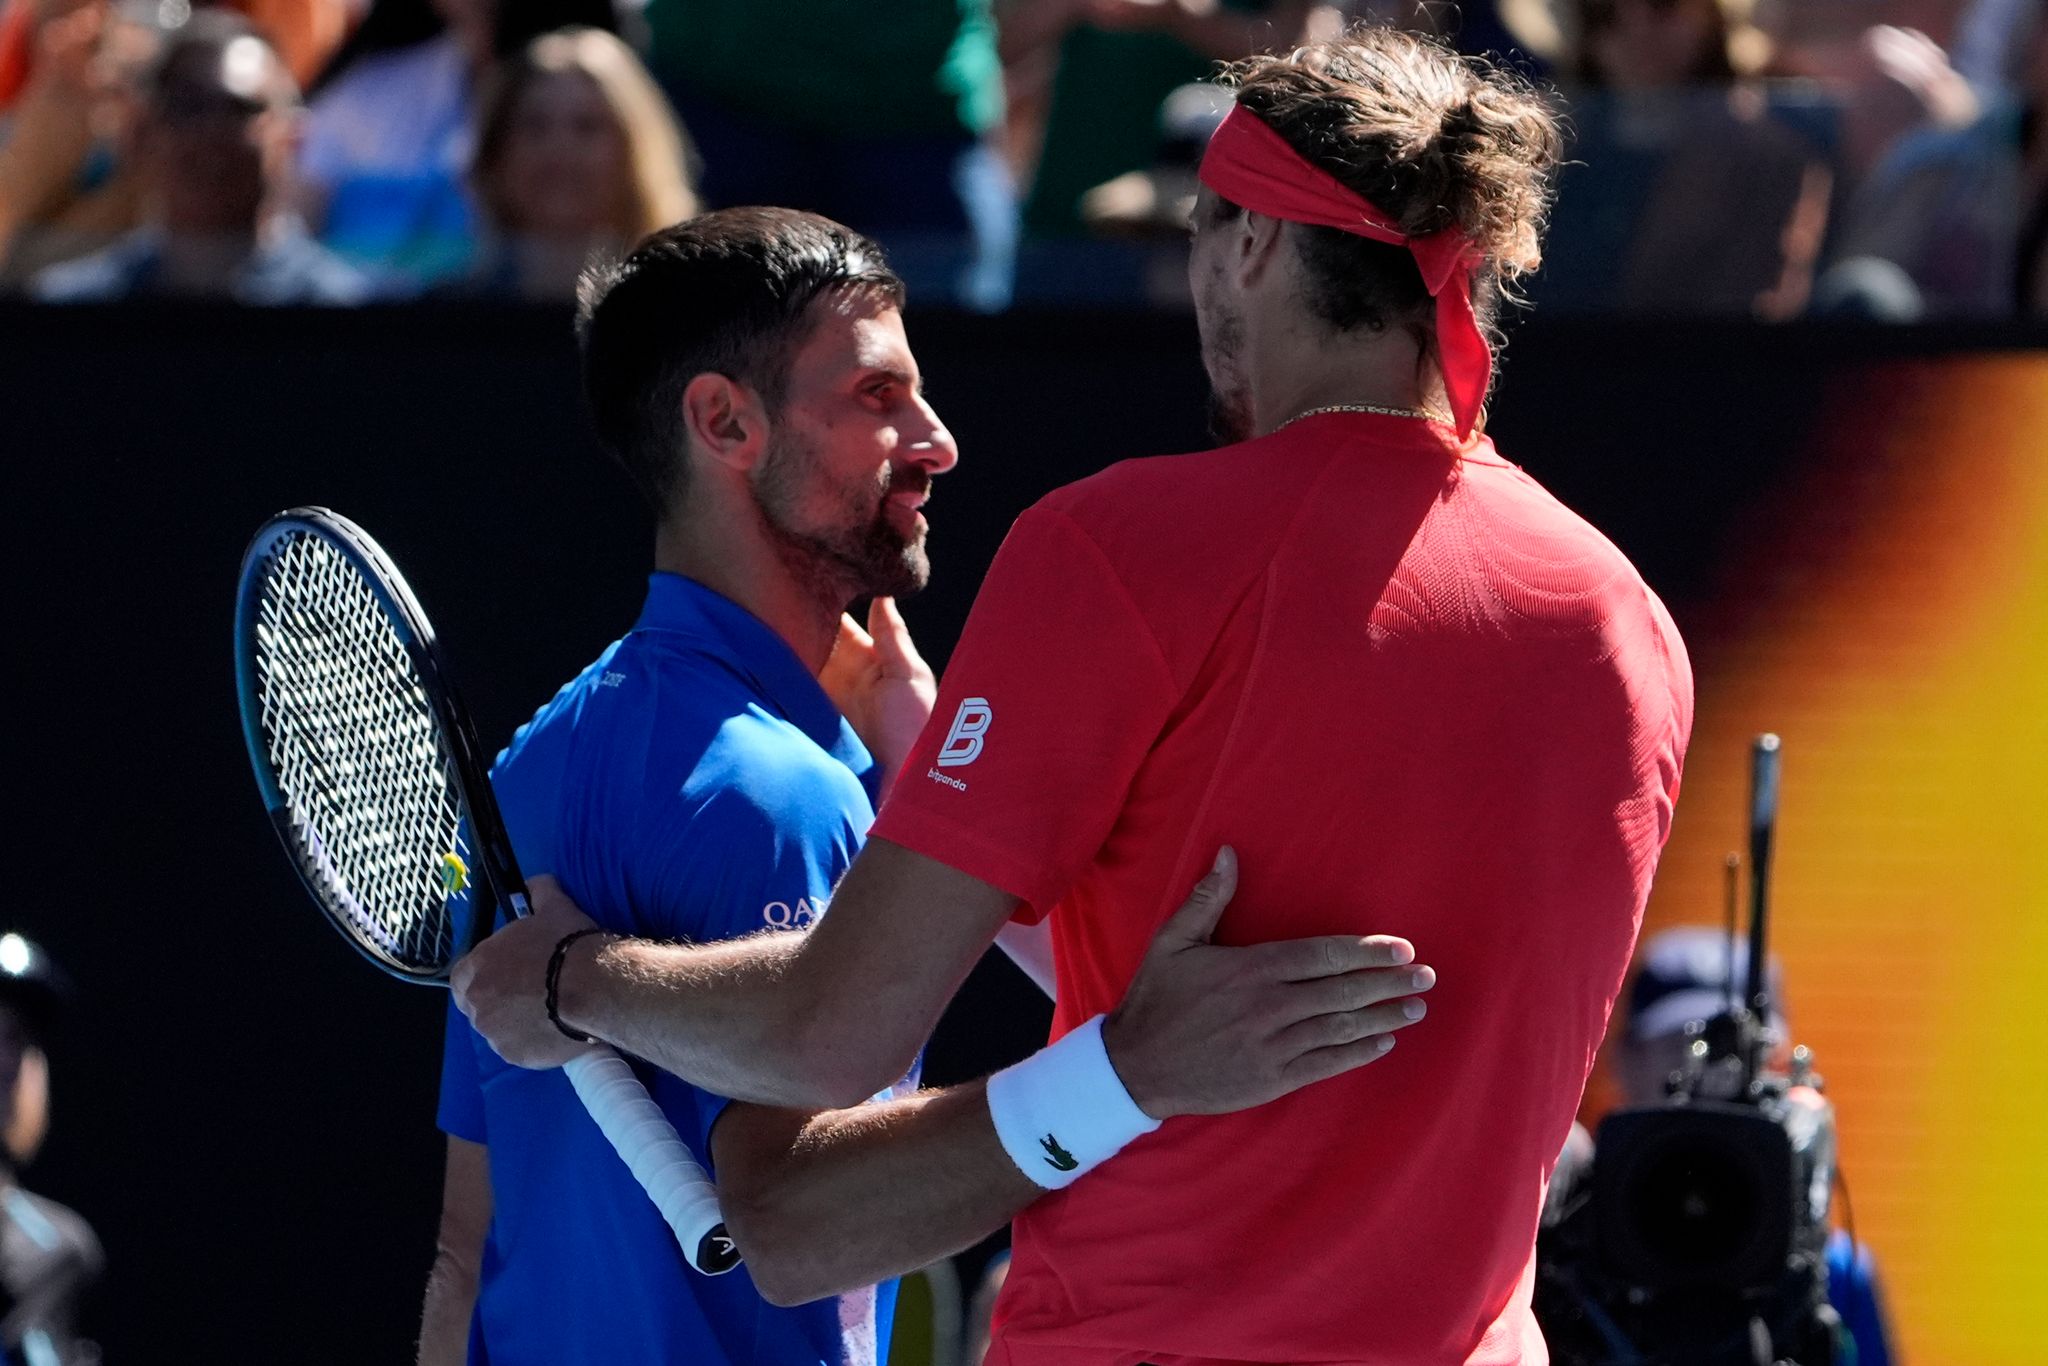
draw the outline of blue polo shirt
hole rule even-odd
[[[872,822],[879,767],[784,640],[739,606],[682,576],[654,574],[640,621],[517,732],[492,773],[494,788],[523,871],[550,874],[607,930],[654,939],[713,940],[813,922]],[[744,1268],[712,1279],[689,1270],[670,1231],[580,1104],[562,1072],[511,1068],[451,1009],[438,1120],[446,1133],[488,1145],[494,1204],[471,1335],[470,1362],[504,1366],[858,1363],[886,1358],[895,1287],[781,1310],[759,1297]],[[637,1062],[654,1098],[708,1170],[710,1129],[727,1102]]]

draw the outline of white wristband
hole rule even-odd
[[[1027,1177],[1047,1190],[1065,1187],[1159,1124],[1136,1105],[1110,1062],[1102,1037],[1103,1016],[1098,1015],[1031,1057],[990,1077],[985,1088],[996,1132],[1010,1158]]]

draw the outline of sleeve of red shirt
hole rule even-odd
[[[934,714],[910,755],[872,832],[1019,897],[1028,904],[1017,919],[1034,924],[1052,908],[1099,850],[1116,821],[1132,779],[1180,694],[1163,650],[1100,547],[1067,515],[1040,505],[1013,526],[985,580],[945,675]]]

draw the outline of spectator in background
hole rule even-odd
[[[0,120],[4,120],[19,98],[32,66],[36,32],[44,17],[37,0],[0,0]],[[4,122],[0,122],[0,130],[4,130]]]
[[[2019,140],[2016,113],[2000,103],[1988,109],[1976,89],[1952,67],[1942,48],[1918,31],[1880,25],[1862,32],[1845,79],[1834,86],[1841,98],[1838,212],[1815,302],[1817,311],[1907,321],[1927,316],[2008,315],[2019,225]]]
[[[1159,134],[1157,154],[1148,169],[1129,171],[1086,192],[1080,204],[1081,217],[1094,234],[1141,235],[1185,240],[1199,186],[1198,167],[1209,140],[1231,107],[1230,93],[1208,80],[1178,87],[1165,98],[1158,113]],[[1183,278],[1181,301],[1192,303]],[[1181,274],[1185,277],[1185,258],[1181,252]]]
[[[293,80],[303,89],[319,76],[347,37],[359,13],[353,0],[216,0],[224,7],[240,13],[274,46]]]
[[[1561,48],[1554,0],[1460,0],[1453,5],[1434,0],[1323,0],[1310,15],[1307,28],[1314,39],[1330,36],[1357,22],[1393,24],[1408,31],[1433,35],[1460,53],[1486,57],[1533,80],[1549,76],[1555,55]]]
[[[1571,79],[1570,108],[1576,139],[1562,181],[1544,274],[1530,291],[1545,307],[1788,318],[1805,308],[1826,219],[1831,180],[1816,146],[1770,117],[1763,92],[1749,80],[1769,59],[1769,41],[1748,21],[1747,0],[1574,0],[1562,66]]]
[[[201,5],[212,3],[242,14],[277,47],[295,81],[309,81],[322,69],[347,34],[356,12],[351,0],[197,0]],[[58,17],[78,7],[76,0],[0,0],[0,110],[5,110],[34,66],[33,31],[43,19]],[[192,6],[144,4],[128,6],[133,15],[145,9],[158,12],[159,22],[174,27]]]
[[[255,304],[363,302],[370,290],[364,277],[310,239],[284,204],[299,96],[274,49],[241,19],[220,11],[201,10],[169,38],[143,84],[145,99],[128,147],[144,208],[144,226],[101,253],[51,267],[34,278],[31,292],[50,302],[95,302],[154,295],[220,298]]]
[[[116,155],[136,108],[136,81],[161,44],[161,30],[100,0],[37,12],[34,24],[20,30],[34,47],[35,60],[21,67],[22,80],[0,146],[0,285],[16,289],[42,267],[106,246],[140,222],[140,199],[135,178]],[[22,0],[13,12],[28,13],[32,5]]]
[[[1080,204],[1081,218],[1098,242],[1085,249],[1090,256],[1107,261],[1120,259],[1128,284],[1139,288],[1137,297],[1156,307],[1190,310],[1194,303],[1187,270],[1188,233],[1198,189],[1197,171],[1207,144],[1232,104],[1229,92],[1206,80],[1179,87],[1168,95],[1160,108],[1158,152],[1147,169],[1129,171],[1086,192]],[[1057,248],[1035,247],[1027,253],[1026,287],[1035,298],[1047,295],[1046,268],[1078,257],[1071,244]],[[1100,268],[1089,272],[1092,287],[1101,289]]]
[[[314,87],[298,164],[300,211],[327,245],[360,265],[427,281],[457,269],[470,248],[472,217],[463,190],[472,148],[472,89],[494,56],[490,0],[376,0],[362,24]]]
[[[1014,65],[1027,65],[1055,52],[1046,124],[1024,210],[1025,229],[1036,237],[1082,236],[1087,230],[1081,203],[1091,189],[1131,171],[1152,167],[1160,150],[1161,104],[1175,88],[1210,77],[1217,62],[1290,47],[1302,39],[1315,4],[1310,0],[1105,0],[1011,0],[1002,10],[1005,56]]]
[[[696,214],[697,200],[688,178],[686,141],[664,96],[631,50],[617,36],[592,28],[573,28],[537,37],[495,74],[482,95],[473,181],[488,236],[462,292],[563,301],[574,300],[580,272],[594,252],[609,251],[621,255],[643,236]]]
[[[16,287],[44,266],[99,249],[137,225],[140,209],[134,177],[117,155],[136,108],[134,80],[159,48],[163,33],[184,20],[175,7],[96,0],[8,0],[4,18],[0,18],[0,107],[13,115],[0,129],[0,284]],[[235,0],[223,6],[252,17],[251,23],[283,49],[295,79],[318,69],[344,34],[348,15],[346,0]]]
[[[352,0],[217,0],[225,6],[244,14],[279,50],[296,82],[308,82],[320,71],[347,34],[355,13]],[[108,10],[103,0],[0,0],[0,117],[4,117],[22,97],[40,61],[39,36],[44,24],[65,18],[81,9]],[[159,8],[160,23],[175,25],[176,5]],[[137,17],[143,6],[132,6],[130,18]]]
[[[2039,74],[2031,68],[2038,55],[2036,44],[2048,20],[2048,4],[2041,0],[1965,0],[1953,32],[1945,41],[1956,69],[1979,90],[2022,93]]]
[[[573,24],[615,28],[610,0],[375,0],[367,17],[315,85],[298,167],[300,209],[325,244],[357,264],[423,284],[459,273],[471,256],[476,226],[466,188],[474,144],[477,94],[498,56],[518,52],[534,35]]]
[[[980,309],[999,309],[1009,300],[1016,234],[1016,198],[1012,177],[996,141],[1004,116],[1003,80],[989,0],[942,0],[878,7],[865,0],[650,0],[645,15],[652,41],[650,61],[703,156],[702,191],[709,206],[778,205],[815,211],[881,240],[913,296],[946,298]]]
[[[23,1189],[18,1174],[38,1152],[48,1131],[49,1075],[46,1045],[70,991],[67,980],[42,950],[19,934],[0,934],[0,1135],[0,1299],[6,1306],[0,1321],[0,1359],[38,1366],[97,1366],[97,1346],[77,1334],[76,1318],[79,1296],[99,1275],[105,1259],[93,1230],[74,1210]]]

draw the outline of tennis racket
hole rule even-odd
[[[275,516],[260,528],[243,559],[236,613],[236,670],[244,735],[264,802],[295,869],[329,920],[375,965],[404,980],[445,986],[454,962],[502,908],[519,917],[529,913],[527,892],[493,795],[473,727],[448,682],[431,625],[405,581],[370,535],[325,508],[300,508]],[[563,1067],[579,1098],[672,1228],[690,1264],[705,1275],[728,1271],[741,1260],[720,1216],[715,1189],[624,1060],[610,1048],[593,1045]],[[472,885],[474,913],[466,935],[451,904]]]

